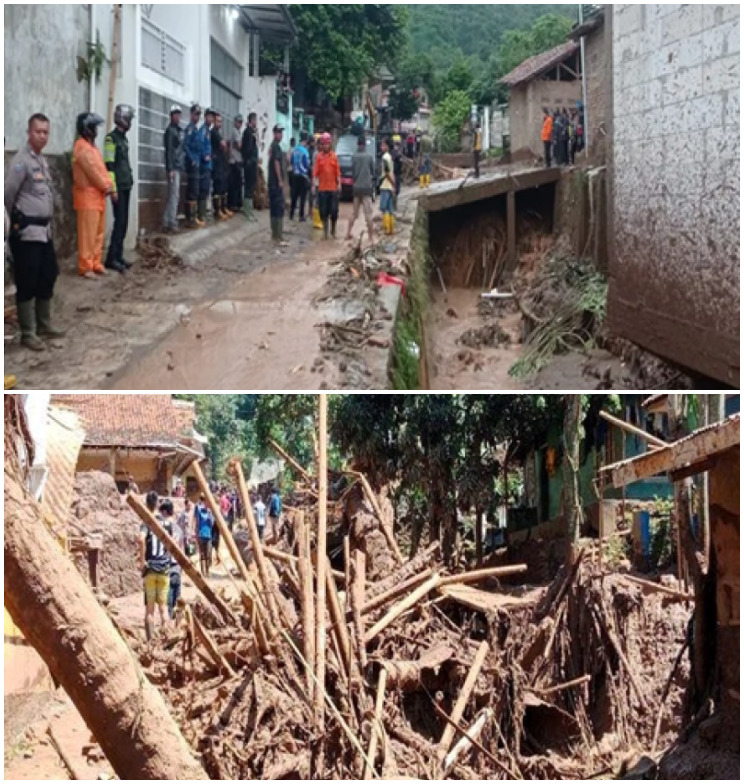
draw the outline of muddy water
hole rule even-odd
[[[487,320],[477,312],[481,293],[473,289],[450,289],[445,295],[439,287],[432,295],[426,327],[426,335],[430,390],[514,390],[523,388],[521,384],[509,376],[508,371],[520,357],[520,313],[508,314],[499,321],[501,327],[510,337],[510,344],[497,347],[470,348],[458,342],[468,330],[481,328],[494,319]]]

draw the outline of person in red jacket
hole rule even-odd
[[[103,118],[93,113],[84,113],[78,116],[77,125],[78,138],[74,146],[73,157],[73,200],[78,219],[78,268],[80,276],[89,279],[95,279],[97,275],[106,274],[102,262],[105,228],[105,212],[106,198],[110,197],[115,204],[117,197],[116,188],[112,177],[105,166],[102,155],[95,143],[98,127],[104,123]]]

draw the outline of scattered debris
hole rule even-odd
[[[480,328],[471,329],[464,333],[457,341],[460,344],[470,348],[477,349],[484,347],[498,347],[502,345],[509,345],[511,341],[511,337],[501,327],[498,323],[492,322]]]
[[[164,236],[139,237],[137,248],[137,252],[142,266],[147,269],[153,270],[157,270],[165,268],[177,268],[185,266],[182,258],[173,252],[168,238]]]

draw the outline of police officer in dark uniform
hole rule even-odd
[[[51,321],[51,303],[58,274],[58,266],[52,237],[53,197],[50,173],[42,152],[49,140],[50,120],[41,113],[32,115],[28,123],[28,143],[12,160],[4,182],[4,206],[11,220],[9,244],[12,252],[18,318],[21,330],[21,344],[34,351],[44,351],[46,346],[40,337],[61,337],[65,333],[53,328]]]
[[[253,211],[253,202],[258,172],[257,117],[256,113],[250,113],[247,126],[243,135],[242,146],[242,155],[244,170],[244,194],[243,211],[246,218],[250,220],[256,220]]]
[[[199,196],[201,161],[202,149],[199,125],[202,109],[197,103],[190,107],[190,122],[186,129],[184,138],[185,168],[187,179],[186,214],[187,224],[192,227],[203,227],[204,225],[199,219],[197,213],[197,207]]]
[[[130,198],[133,185],[133,175],[129,157],[129,143],[126,135],[130,129],[135,115],[134,108],[126,104],[115,106],[114,119],[115,128],[106,136],[104,144],[104,161],[115,182],[118,198],[116,202],[112,202],[114,215],[114,225],[109,248],[105,264],[106,268],[123,273],[133,265],[124,258],[124,244],[128,227]]]

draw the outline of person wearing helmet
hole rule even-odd
[[[129,146],[127,134],[131,128],[135,115],[133,107],[127,104],[120,104],[115,107],[114,118],[115,128],[106,136],[104,144],[104,161],[108,170],[112,175],[117,194],[117,200],[113,202],[114,224],[105,266],[122,274],[133,265],[124,259],[124,245],[128,227],[130,199],[133,183],[133,175],[129,157]]]
[[[73,171],[73,203],[77,216],[78,238],[78,271],[80,276],[89,279],[96,279],[97,275],[106,274],[102,263],[105,228],[105,210],[107,196],[115,203],[117,196],[114,177],[107,169],[100,151],[96,145],[97,130],[104,123],[104,119],[98,114],[88,112],[79,115],[77,119],[77,139],[74,146],[72,167]]]
[[[178,210],[180,191],[181,174],[184,168],[184,134],[181,125],[181,119],[182,111],[180,106],[172,105],[170,112],[170,122],[164,134],[165,162],[167,178],[167,200],[163,223],[165,232],[178,232]]]
[[[202,147],[199,124],[202,111],[198,104],[193,104],[190,109],[190,121],[186,129],[184,136],[185,168],[187,179],[186,208],[185,212],[188,226],[192,228],[202,228],[206,225],[199,220],[197,212],[200,186]]]
[[[230,140],[229,157],[228,198],[228,210],[234,213],[241,211],[243,206],[243,181],[242,177],[243,167],[243,161],[241,152],[243,133],[243,116],[239,113],[235,118]]]
[[[329,223],[331,236],[335,239],[339,208],[339,200],[338,196],[341,188],[341,171],[337,156],[332,149],[332,139],[331,134],[326,132],[321,136],[321,148],[316,157],[313,174],[314,186],[317,190],[318,198],[318,205],[324,233],[324,239],[329,239]]]

